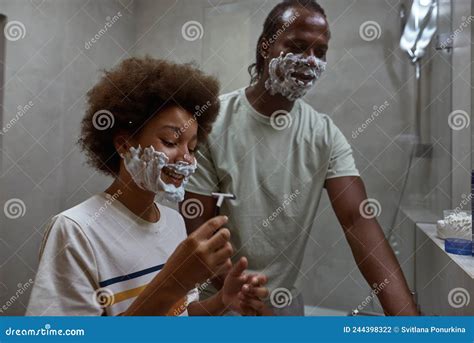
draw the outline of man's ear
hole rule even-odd
[[[269,52],[270,44],[267,40],[266,38],[261,38],[261,39],[259,42],[259,52],[263,59],[264,57],[265,61],[269,56]]]
[[[114,146],[116,150],[120,156],[123,154],[127,153],[132,145],[130,141],[130,136],[127,134],[123,132],[118,132],[115,136],[113,140]]]

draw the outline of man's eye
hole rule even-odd
[[[315,52],[317,53],[315,54],[317,58],[318,57],[320,59],[324,59],[326,56],[326,51],[320,50]]]
[[[294,44],[293,49],[299,52],[304,52],[306,51],[306,47],[299,45],[295,45]]]

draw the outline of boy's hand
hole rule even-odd
[[[228,272],[232,267],[231,257],[233,252],[232,246],[229,241],[230,237],[230,231],[226,228],[219,229],[228,221],[227,217],[222,216],[211,219],[195,231],[185,240],[181,243],[167,261],[163,270],[166,274],[171,276],[188,291],[195,287],[195,285],[215,276],[215,275]]]
[[[269,293],[267,288],[263,287],[267,281],[266,275],[247,275],[243,273],[248,265],[248,260],[243,256],[233,267],[225,279],[223,287],[221,291],[222,297],[222,301],[225,307],[229,309],[237,312],[243,315],[257,315],[260,313],[264,312],[265,305],[262,301],[262,299],[267,297]]]
[[[274,316],[273,311],[268,308],[266,304],[262,300],[268,297],[269,293],[268,289],[263,286],[267,283],[267,279],[265,275],[248,275],[248,283],[243,286],[241,294],[238,295],[241,300],[241,307],[247,313],[244,315],[259,316]]]

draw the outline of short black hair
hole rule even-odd
[[[278,32],[284,23],[281,22],[281,18],[284,12],[290,8],[297,7],[303,7],[321,14],[326,18],[327,18],[325,11],[315,0],[284,0],[273,8],[265,20],[263,27],[263,31],[257,42],[256,57],[256,62],[252,64],[248,67],[248,71],[251,77],[251,84],[259,80],[263,73],[264,67],[264,59],[261,53],[261,47],[264,39],[268,39]],[[329,31],[327,35],[330,35]]]
[[[99,82],[87,93],[88,107],[82,123],[82,129],[79,143],[88,158],[88,163],[96,169],[106,174],[114,177],[118,175],[121,158],[114,147],[114,138],[119,133],[127,132],[132,137],[139,134],[141,130],[152,117],[172,106],[177,106],[192,114],[198,125],[198,143],[202,143],[210,132],[219,111],[219,94],[220,88],[217,79],[204,73],[192,64],[178,64],[163,60],[147,57],[141,58],[130,58],[123,61],[117,66],[109,71],[105,71]]]

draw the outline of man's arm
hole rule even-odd
[[[350,177],[327,179],[325,185],[333,208],[346,236],[356,262],[360,270],[369,284],[387,284],[380,292],[378,296],[386,315],[419,315],[405,278],[396,257],[386,239],[382,229],[375,218],[367,219],[361,214],[359,209],[360,205],[367,197],[364,184],[360,177]]]

